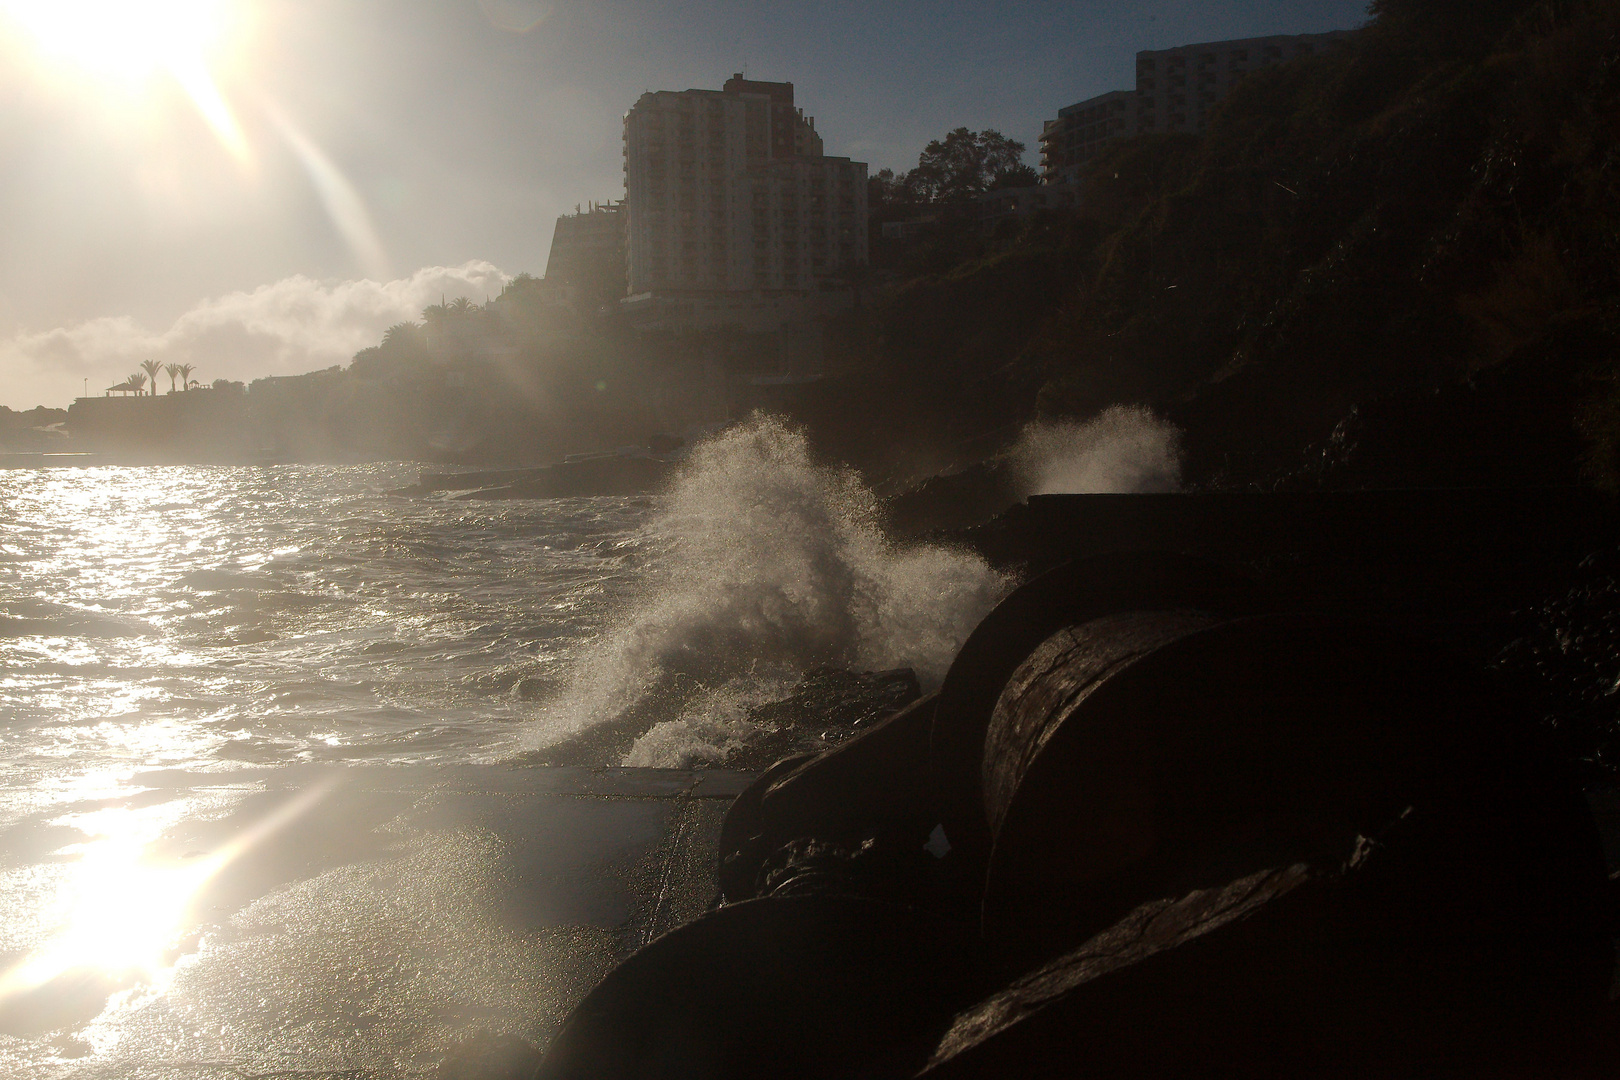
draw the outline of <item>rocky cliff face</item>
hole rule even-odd
[[[1230,95],[1206,138],[1155,136],[1127,143],[1093,167],[1078,218],[1036,221],[1011,249],[932,278],[901,284],[862,317],[860,379],[830,384],[802,415],[835,455],[860,460],[875,473],[963,464],[1007,444],[1031,415],[1088,417],[1115,403],[1151,404],[1185,429],[1186,481],[1195,488],[1381,486],[1420,483],[1620,483],[1620,395],[1616,361],[1620,288],[1620,16],[1610,4],[1502,3],[1477,18],[1417,3],[1381,5],[1377,19],[1341,50],[1253,75]],[[880,410],[891,446],[861,440],[861,420]]]

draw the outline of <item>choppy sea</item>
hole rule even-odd
[[[641,718],[635,744],[617,765],[715,767],[755,736],[748,708],[784,694],[809,667],[914,668],[925,687],[938,682],[962,639],[1011,584],[972,554],[933,546],[897,547],[883,534],[878,502],[853,474],[815,464],[798,432],[761,419],[697,446],[669,490],[649,497],[484,502],[389,495],[417,478],[416,465],[44,469],[0,471],[0,899],[14,915],[0,932],[0,1006],[23,972],[65,935],[99,878],[87,872],[113,841],[130,861],[183,815],[227,815],[231,807],[153,796],[135,776],[254,777],[224,801],[250,799],[276,771],[335,764],[410,771],[412,777],[511,760],[629,712]],[[110,1047],[81,1031],[13,1025],[0,1007],[0,1072],[13,1059],[11,1037],[46,1039],[65,1059]],[[167,945],[169,957],[207,952],[206,939]]]

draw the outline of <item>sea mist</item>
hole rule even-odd
[[[1143,406],[1113,405],[1087,421],[1037,422],[1026,426],[1012,452],[1022,495],[1172,492],[1180,488],[1181,431]]]
[[[758,416],[696,447],[647,530],[647,584],[616,625],[578,666],[565,689],[531,727],[526,741],[531,748],[544,747],[603,723],[638,718],[639,734],[624,763],[654,766],[717,764],[757,734],[745,716],[751,706],[782,697],[809,667],[833,665],[859,670],[913,667],[925,689],[937,686],[964,638],[1011,584],[974,554],[932,546],[897,547],[879,526],[879,502],[852,471],[814,464],[804,434],[775,418]]]

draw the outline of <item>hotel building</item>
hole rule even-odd
[[[717,90],[660,91],[643,94],[624,118],[625,216],[629,299],[654,294],[736,300],[806,294],[867,259],[866,163],[825,155],[813,121],[793,104],[793,84],[746,80],[739,73]]]
[[[1214,107],[1248,72],[1317,53],[1347,38],[1353,31],[1335,31],[1318,34],[1262,37],[1187,45],[1163,50],[1140,51],[1136,58],[1136,91],[1112,91],[1060,109],[1057,119],[1047,121],[1040,136],[1042,181],[1047,184],[1074,183],[1082,165],[1113,142],[1137,134],[1155,132],[1204,133]]]

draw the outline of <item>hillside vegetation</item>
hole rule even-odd
[[[1152,136],[1128,141],[1091,166],[1079,215],[1040,217],[1001,250],[874,292],[843,334],[839,370],[799,411],[830,454],[858,462],[874,475],[914,475],[995,452],[1031,417],[1088,416],[1113,403],[1148,404],[1185,428],[1187,482],[1204,488],[1479,483],[1620,483],[1620,322],[1620,6],[1609,2],[1457,4],[1449,0],[1388,0],[1350,44],[1324,55],[1253,74],[1225,100],[1206,137]]]

